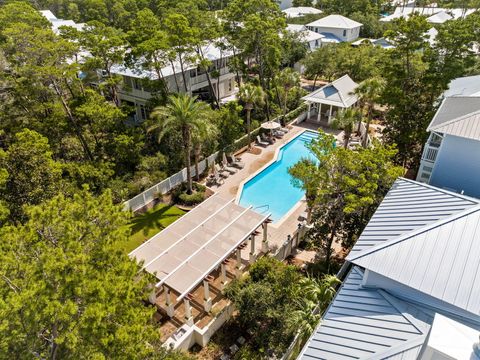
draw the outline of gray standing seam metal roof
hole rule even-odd
[[[477,200],[419,183],[407,179],[399,178],[394,184],[370,220],[347,258],[349,261],[355,256],[371,247],[428,225],[478,204]]]
[[[355,90],[359,85],[351,79],[347,74],[343,76],[313,92],[303,97],[302,100],[336,106],[344,108],[348,108],[357,102],[358,98],[354,93]]]
[[[429,128],[430,131],[434,131],[439,133],[452,135],[469,139],[480,140],[480,107],[477,111],[453,120],[442,123],[444,124],[439,125]]]
[[[327,310],[321,324],[315,331],[299,358],[303,360],[312,359],[337,360],[356,359],[383,359],[392,358],[402,359],[397,354],[419,355],[418,354],[434,319],[410,303],[397,299],[382,290],[361,288],[363,272],[359,267],[353,267],[350,271],[332,303]]]
[[[445,124],[466,118],[470,115],[480,111],[480,97],[464,96],[454,96],[445,98],[442,102],[426,131],[438,131],[437,129]]]

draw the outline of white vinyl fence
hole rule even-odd
[[[147,205],[157,198],[158,195],[167,193],[177,186],[187,181],[187,167],[179,171],[179,172],[160,182],[134,197],[124,203],[124,209],[127,210],[136,211]],[[218,151],[200,162],[198,166],[200,174],[204,172],[207,168],[209,166],[214,163],[218,155]],[[196,174],[195,166],[191,166],[191,171],[192,177],[197,175]]]

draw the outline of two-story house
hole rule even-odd
[[[324,42],[350,42],[355,41],[360,35],[360,28],[364,25],[341,15],[330,15],[312,22],[306,25],[307,29],[323,35],[325,36]]]
[[[343,281],[335,297],[323,315],[322,320],[306,344],[298,359],[305,360],[349,360],[353,359],[376,360],[480,360],[480,245],[480,204],[478,200],[410,180],[398,178],[378,208],[351,251],[339,275]]]
[[[425,182],[435,186],[452,190],[461,193],[480,198],[480,188],[479,184],[480,174],[480,76],[470,76],[456,79],[449,84],[449,88],[444,94],[441,104],[427,130],[431,133],[424,147],[417,177],[417,181]]]
[[[169,65],[161,69],[161,74],[169,91],[174,93],[178,92],[182,93],[186,92],[203,100],[211,100],[212,91],[207,76],[207,70],[209,74],[211,85],[216,98],[220,100],[233,95],[236,91],[235,75],[230,69],[229,64],[233,55],[231,51],[221,49],[213,44],[210,44],[202,48],[203,55],[206,59],[210,60],[212,64],[208,70],[200,67],[198,61],[191,61],[184,65],[184,74],[182,74],[180,63],[176,61]],[[123,65],[114,66],[112,72],[123,77],[123,85],[119,92],[119,97],[122,102],[131,106],[136,110],[133,115],[134,121],[141,122],[147,118],[146,104],[153,94],[143,79],[158,80],[158,74],[154,71],[140,71],[134,68],[130,68]],[[186,82],[186,87],[184,83],[184,77]]]

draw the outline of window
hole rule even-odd
[[[147,113],[146,109],[144,105],[140,105],[140,109],[141,119],[143,120],[147,119]]]
[[[141,81],[138,79],[132,79],[133,87],[134,89],[138,90],[142,90],[142,88]]]
[[[232,90],[232,82],[233,82],[231,78],[228,83],[229,88],[229,92],[233,91]]]
[[[347,30],[343,30],[343,36],[345,37],[347,34]]]

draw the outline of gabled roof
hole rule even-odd
[[[300,39],[306,42],[315,41],[315,40],[319,40],[325,37],[323,34],[317,33],[308,29],[303,25],[295,24],[287,24],[287,31],[299,34]]]
[[[357,102],[358,98],[354,93],[355,89],[359,86],[347,75],[345,75],[340,78],[305,96],[301,100],[336,106],[343,108],[348,108]]]
[[[442,10],[442,11],[439,12],[427,18],[427,21],[431,23],[438,24],[440,24],[453,19],[453,16]]]
[[[312,22],[305,26],[315,27],[334,28],[347,29],[356,28],[364,25],[360,23],[348,18],[341,15],[330,15]]]
[[[480,96],[476,97],[468,96],[452,96],[444,99],[427,129],[427,131],[432,131],[441,132],[463,137],[480,140],[480,126],[478,114],[480,110]]]
[[[343,283],[334,300],[328,308],[320,325],[311,337],[299,358],[304,359],[344,360],[351,359],[384,359],[397,356],[403,360],[407,354],[408,359],[417,358],[430,328],[433,318],[412,304],[395,298],[382,290],[361,288],[363,272],[359,267],[353,267]]]
[[[461,195],[403,178],[399,178],[395,182],[363,231],[347,258],[349,262],[358,255],[375,246],[396,238],[402,235],[428,226],[478,204],[477,200]]]

